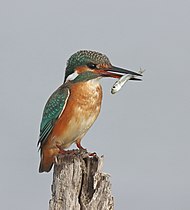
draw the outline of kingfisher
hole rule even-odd
[[[41,158],[39,168],[40,173],[50,171],[58,155],[66,153],[66,150],[71,144],[75,143],[78,148],[82,150],[84,149],[81,144],[81,140],[95,121],[99,115],[102,101],[102,88],[99,81],[104,77],[120,78],[124,74],[129,74],[137,76],[142,76],[142,75],[132,71],[114,66],[111,63],[107,56],[99,52],[86,50],[81,50],[72,55],[67,62],[64,81],[62,85],[56,90],[53,93],[49,98],[44,108],[40,128],[40,132],[38,144]],[[133,76],[132,80],[140,80]]]

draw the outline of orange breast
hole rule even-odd
[[[91,81],[77,83],[72,85],[70,91],[70,95],[65,108],[62,114],[56,123],[49,138],[51,139],[49,143],[53,144],[54,146],[57,145],[61,146],[63,149],[68,147],[79,138],[82,138],[95,121],[100,111],[101,104],[102,98],[102,88],[97,80],[89,80]]]

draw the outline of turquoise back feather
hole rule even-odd
[[[62,85],[51,95],[46,104],[44,109],[41,123],[40,128],[40,134],[39,138],[38,145],[40,144],[42,145],[52,130],[56,121],[60,116],[66,105],[68,97],[69,97],[69,89],[63,85]]]

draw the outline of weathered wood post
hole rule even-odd
[[[57,162],[54,167],[52,189],[52,197],[49,202],[49,210],[113,210],[114,206],[113,197],[111,193],[111,184],[109,179],[109,175],[102,172],[103,161],[103,157],[98,157],[97,155],[90,157],[86,151],[80,152],[79,150],[75,150],[75,154],[68,154],[57,157]]]

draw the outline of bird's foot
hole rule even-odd
[[[55,146],[59,149],[58,153],[63,155],[64,154],[67,152],[59,145],[57,145]]]
[[[84,151],[85,150],[86,152],[86,149],[82,147],[83,146],[79,143],[81,142],[76,142],[76,146],[78,147],[80,151]]]
[[[66,154],[71,155],[72,155],[76,154],[76,150],[68,150],[67,149]]]
[[[96,152],[90,153],[88,151],[88,156],[92,157],[97,155]]]
[[[92,154],[91,152],[87,152],[87,150],[78,151],[81,152],[79,154],[86,158],[89,157],[94,157],[98,155],[94,152]]]
[[[66,152],[65,150],[59,150],[59,154],[63,155],[67,153]]]

